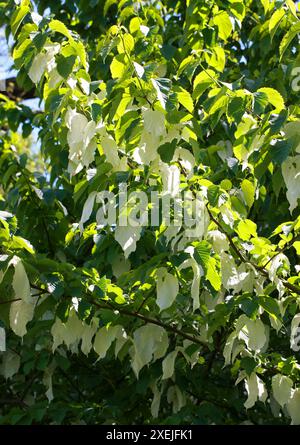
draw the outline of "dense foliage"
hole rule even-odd
[[[0,101],[0,424],[108,424],[112,423],[145,424],[300,424],[300,265],[300,120],[299,91],[300,87],[299,18],[297,7],[292,0],[215,0],[50,0],[0,1],[0,24],[14,41],[12,51],[19,89],[41,99],[38,112],[3,90]],[[201,222],[191,234],[184,224],[171,225],[162,214],[158,226],[137,217],[138,224],[101,224],[109,203],[99,198],[101,190],[113,193],[117,200],[113,206],[127,217],[145,211],[138,200],[124,198],[124,184],[128,191],[170,199],[181,191],[199,204],[189,212]],[[32,130],[39,131],[40,153],[29,146]]]

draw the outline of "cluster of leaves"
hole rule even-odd
[[[0,267],[0,423],[101,424],[105,423],[216,424],[300,424],[300,369],[297,330],[300,323],[300,211],[300,110],[298,93],[292,89],[293,69],[300,66],[298,35],[300,28],[297,8],[292,1],[248,0],[209,1],[199,0],[144,0],[35,1],[35,9],[29,0],[0,2],[0,23],[14,39],[13,55],[19,87],[27,91],[34,89],[43,109],[34,114],[25,106],[0,97],[0,234],[1,244]],[[163,219],[159,227],[140,225],[100,225],[97,197],[100,191],[112,191],[121,200],[120,185],[126,183],[129,192],[153,192],[172,199],[181,190],[200,197],[197,233],[189,234],[184,226],[169,226]],[[42,155],[37,159],[27,150],[31,129],[38,129]]]

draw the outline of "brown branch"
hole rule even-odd
[[[0,92],[11,100],[17,102],[19,102],[26,99],[31,99],[36,98],[35,90],[34,88],[28,91],[26,91],[18,86],[16,78],[11,77],[13,78],[8,78],[2,81],[0,81]]]
[[[18,298],[16,299],[7,300],[3,301],[0,301],[0,305],[2,304],[6,304],[18,301],[22,300],[20,299],[22,298]]]
[[[214,218],[208,207],[208,203],[206,206],[210,217],[212,220],[218,227],[226,237],[228,240],[232,248],[238,256],[242,262],[250,264],[255,268],[258,272],[267,277],[269,277],[268,271],[265,268],[265,266],[259,266],[249,260],[245,259],[244,257],[234,243],[231,236],[224,230],[222,226],[216,218]],[[297,294],[300,295],[300,287],[289,282],[281,279],[282,284],[288,289]]]
[[[289,242],[275,253],[262,267],[263,268],[265,268],[275,257],[284,252],[292,247],[293,243],[300,240],[300,235],[295,235]]]
[[[268,271],[265,268],[266,265],[262,266],[259,266],[246,258],[243,255],[234,243],[234,242],[230,234],[228,234],[226,230],[222,227],[221,223],[215,218],[209,208],[208,203],[206,203],[206,207],[211,220],[216,224],[219,229],[226,237],[231,247],[241,261],[246,264],[250,264],[255,270],[266,277],[269,277]],[[288,289],[297,294],[300,295],[300,287],[291,283],[286,280],[281,279],[282,284]],[[180,161],[177,161],[180,167],[182,173],[186,175],[186,173]],[[196,196],[193,188],[191,187],[192,193]],[[295,241],[295,239],[290,242]]]
[[[116,307],[111,304],[111,302],[109,306],[105,304],[106,305],[93,301],[89,301],[94,305],[102,309],[108,309],[112,311],[117,311],[122,314],[128,316],[140,319],[148,323],[157,325],[163,328],[195,343],[204,346],[208,349],[207,343],[201,340],[193,335],[188,334],[168,324],[156,319],[145,316],[137,312],[132,312],[125,309]]]

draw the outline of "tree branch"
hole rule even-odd
[[[148,323],[154,324],[162,327],[168,331],[172,332],[176,334],[197,344],[204,346],[208,349],[207,343],[201,340],[193,335],[188,334],[168,324],[156,319],[145,316],[137,312],[131,312],[125,309],[116,307],[111,304],[109,305],[103,304],[93,301],[89,301],[94,305],[102,309],[107,309],[113,311],[117,311],[122,314],[128,316],[140,319]]]
[[[13,78],[9,78],[2,80],[4,81],[0,81],[0,92],[11,100],[17,102],[19,102],[26,99],[31,99],[36,98],[35,90],[34,88],[28,91],[26,91],[18,86],[16,78],[12,77]]]

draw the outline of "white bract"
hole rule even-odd
[[[15,266],[15,270],[13,278],[12,286],[14,290],[15,294],[15,298],[21,298],[24,302],[28,303],[32,303],[31,291],[30,290],[30,285],[24,266],[22,262],[19,258],[15,257],[16,259]]]
[[[143,109],[142,112],[144,122],[144,126],[145,130],[153,136],[158,137],[163,136],[165,133],[165,114],[160,111],[148,109]]]
[[[156,302],[160,309],[160,311],[166,309],[172,305],[177,295],[179,290],[179,286],[177,278],[173,275],[168,272],[166,268],[162,267],[157,269],[157,283],[156,287],[157,291],[157,298]]]
[[[280,374],[276,374],[276,375],[272,377],[272,388],[273,394],[275,399],[279,404],[282,408],[290,399],[292,394],[293,381],[288,377]]]
[[[123,328],[119,325],[115,325],[115,326],[104,327],[99,330],[96,335],[93,346],[95,351],[98,355],[100,359],[105,357],[108,350],[114,341],[120,336],[122,336],[122,332]]]
[[[177,355],[179,351],[178,348],[168,354],[164,359],[162,363],[163,374],[162,379],[162,380],[167,379],[172,377],[174,373],[175,362]]]
[[[132,358],[132,362],[131,363],[133,370],[138,378],[140,370],[146,365],[150,363],[152,360],[154,361],[164,356],[167,350],[169,344],[168,337],[166,331],[162,327],[152,324],[148,324],[139,328],[134,332],[133,339],[133,345],[129,351]]]
[[[201,277],[205,275],[203,269],[192,256],[193,252],[193,250],[190,251],[192,257],[186,260],[179,266],[179,270],[181,270],[190,267],[192,268],[194,274],[191,286],[191,295],[193,302],[193,311],[194,311],[200,307],[200,302],[199,298],[200,290],[200,285]]]
[[[129,257],[130,253],[134,252],[136,249],[136,244],[139,239],[140,239],[142,227],[136,226],[138,227],[134,227],[127,225],[129,226],[117,226],[114,233],[115,239],[120,245],[122,248],[124,252],[125,260]]]
[[[0,352],[5,352],[6,350],[6,333],[4,328],[0,327]]]
[[[85,115],[82,114],[73,109],[68,109],[68,110],[65,116],[65,121],[68,128],[67,140],[70,148],[69,155],[69,163],[68,170],[71,175],[75,175],[83,169],[83,167],[88,167],[93,160],[95,151],[97,147],[94,137],[96,133],[96,125],[94,121],[88,121]]]
[[[10,326],[16,335],[23,337],[27,332],[27,328],[26,330],[27,323],[33,319],[35,301],[32,297],[32,302],[28,303],[22,300],[11,302],[9,317],[10,321]]]
[[[238,319],[237,324],[238,338],[244,341],[249,349],[257,353],[263,352],[267,349],[269,337],[269,328],[259,319],[253,320],[249,319],[246,315],[243,315]]]
[[[245,408],[248,409],[252,408],[258,399],[259,401],[265,402],[268,396],[267,391],[263,382],[257,375],[257,374],[253,372],[250,376],[249,378],[247,375],[245,382],[245,386],[248,394],[248,398],[244,404]]]
[[[60,49],[60,44],[49,43],[43,47],[43,51],[35,56],[33,60],[32,64],[29,70],[28,74],[33,83],[38,83],[41,79],[41,78],[47,70],[50,73],[56,68],[55,55],[59,53]]]
[[[295,351],[299,351],[300,347],[300,327],[299,329],[300,321],[300,312],[293,317],[293,319],[291,325],[291,332],[290,345],[291,349]]]
[[[300,425],[300,388],[298,388],[293,391],[292,395],[287,404],[287,410],[292,420],[291,424],[294,425]]]
[[[14,376],[18,371],[20,367],[21,360],[20,355],[19,355],[13,351],[9,350],[2,355],[2,363],[0,366],[0,374],[4,376],[5,379],[8,379]]]
[[[300,155],[293,157],[288,157],[282,164],[282,173],[287,189],[286,195],[290,205],[289,209],[291,213],[296,208],[298,204],[298,200],[300,197]]]

